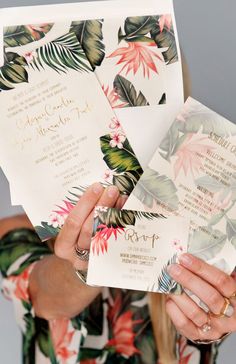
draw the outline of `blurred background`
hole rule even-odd
[[[236,123],[236,104],[234,98],[236,94],[236,74],[235,70],[236,60],[235,20],[236,6],[236,0],[174,0],[179,37],[181,46],[189,67],[192,84],[192,96],[232,121]],[[1,364],[20,364],[20,336],[14,320],[14,312],[11,304],[0,295],[0,342]],[[9,189],[8,183],[0,168],[0,219],[4,217],[13,215],[22,212],[21,207],[12,207],[10,202]],[[220,349],[220,353],[217,364],[236,364],[235,355],[236,335],[232,335],[225,342]],[[79,2],[78,1],[54,0],[0,0],[0,8],[13,6],[36,5]]]

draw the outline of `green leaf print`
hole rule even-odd
[[[14,89],[16,83],[17,84],[25,82],[28,82],[28,74],[25,68],[27,64],[25,58],[13,52],[9,52],[5,53],[4,58],[5,64],[0,69],[0,91],[5,91],[9,90]]]
[[[42,38],[50,31],[53,25],[54,24],[39,24],[35,25],[28,25],[12,26],[4,27],[4,46],[7,47],[13,47],[22,46]]]
[[[166,93],[163,93],[163,94],[158,103],[158,105],[161,105],[166,104]]]
[[[120,193],[128,195],[130,195],[130,194],[136,185],[140,177],[140,173],[139,173],[135,171],[128,171],[123,174],[119,175],[114,175],[113,178],[113,184],[119,189]]]
[[[177,263],[177,254],[175,254],[164,266],[158,279],[158,290],[156,291],[163,293],[169,293],[173,290],[174,290],[177,285],[177,284],[171,277],[168,273],[168,270],[167,270],[170,265],[173,264]]]
[[[47,223],[48,222],[41,222],[42,226],[35,226],[35,228],[36,232],[42,241],[45,241],[52,237],[56,237],[60,230],[59,228],[55,228]]]
[[[178,202],[177,189],[173,181],[167,177],[158,173],[150,168],[147,168],[138,183],[134,190],[134,194],[146,207],[152,208],[155,202],[159,204],[164,204],[168,208],[175,211],[178,207]]]
[[[149,104],[145,97],[140,90],[139,95],[135,88],[133,84],[128,80],[122,76],[121,75],[117,75],[114,81],[114,88],[115,92],[119,95],[121,101],[125,102],[127,107],[141,106],[145,106],[149,105]]]
[[[161,29],[159,22],[159,17],[153,17],[155,24],[156,25],[152,26],[151,32],[151,36],[157,45],[158,48],[166,48],[168,49],[162,52],[166,64],[168,65],[174,63],[178,61],[178,54],[173,25],[171,25],[170,30],[165,24],[163,29]]]
[[[234,238],[236,238],[236,219],[231,219],[227,218],[226,232],[227,234],[228,240],[230,240],[230,241]]]
[[[218,230],[214,230],[210,227],[200,227],[199,229],[194,231],[190,236],[189,241],[189,253],[199,258],[207,261],[214,258],[224,247],[227,239],[227,236]]]
[[[32,66],[36,66],[39,70],[41,66],[43,69],[45,64],[58,72],[65,72],[69,69],[73,69],[77,71],[83,72],[87,72],[92,71],[91,65],[89,63],[85,54],[74,33],[69,33],[37,49],[37,55],[34,59]]]
[[[103,35],[102,31],[103,21],[102,19],[98,20],[94,20],[78,21],[72,22],[70,30],[75,33],[92,67],[100,66],[105,56],[105,46],[103,42]]]
[[[153,16],[137,16],[133,17],[130,17],[126,18],[124,26],[125,34],[122,33],[122,29],[120,27],[118,37],[119,41],[123,40],[130,41],[137,41],[142,37],[148,34],[151,30],[155,22]],[[149,39],[149,43],[151,41],[150,37]]]
[[[140,174],[142,174],[142,169],[129,143],[127,139],[125,141],[122,149],[115,147],[111,147],[110,143],[112,139],[110,135],[105,135],[100,138],[101,145],[101,149],[104,155],[104,160],[109,168],[117,173],[122,173],[128,171],[135,171]]]

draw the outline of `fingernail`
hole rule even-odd
[[[104,188],[103,187],[100,183],[96,183],[92,185],[92,189],[95,194],[97,195],[101,194]]]
[[[194,262],[193,257],[188,254],[183,254],[179,257],[179,261],[182,263],[184,264],[182,265],[188,266],[192,266],[192,265]]]
[[[182,269],[178,264],[175,264],[171,265],[167,268],[168,272],[171,276],[179,276],[181,274],[182,270]]]
[[[110,198],[114,198],[118,196],[119,192],[118,188],[115,186],[111,186],[107,188],[107,194]]]

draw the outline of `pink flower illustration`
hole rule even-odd
[[[127,106],[127,103],[125,103],[121,102],[119,95],[117,93],[114,88],[110,91],[108,85],[106,89],[104,85],[103,84],[102,88],[110,104],[113,109],[119,108],[123,108],[123,107]]]
[[[150,76],[150,70],[151,70],[158,75],[158,71],[154,61],[155,58],[162,62],[162,58],[155,52],[149,49],[152,47],[156,47],[157,48],[155,43],[153,42],[146,43],[142,42],[129,42],[126,47],[119,48],[111,54],[108,58],[120,57],[119,62],[118,60],[117,65],[124,63],[123,67],[119,73],[121,73],[126,70],[126,76],[129,72],[133,71],[134,76],[142,66],[143,72],[143,76],[149,78]]]
[[[115,300],[114,305],[108,312],[108,317],[112,324],[113,332],[114,337],[110,340],[108,342],[106,346],[109,347],[114,347],[115,351],[120,354],[127,358],[131,357],[135,354],[141,352],[134,346],[135,334],[133,329],[136,324],[142,323],[142,320],[136,320],[136,321],[132,319],[132,315],[133,315],[131,311],[127,311],[120,315],[119,314],[121,307],[121,300],[118,295]]]
[[[29,292],[28,288],[29,286],[29,278],[31,273],[33,269],[35,264],[33,263],[19,275],[17,276],[10,276],[8,279],[9,281],[13,283],[15,287],[13,293],[17,299],[30,303]]]
[[[121,125],[119,120],[115,117],[114,116],[111,120],[111,124],[110,122],[109,127],[112,129],[116,129],[116,130],[121,128]]]
[[[124,230],[124,228],[119,227],[115,228],[111,227],[107,227],[107,226],[102,224],[97,227],[97,229],[102,229],[98,231],[97,231],[95,236],[92,238],[91,247],[92,251],[94,255],[99,255],[101,251],[102,255],[103,254],[108,251],[108,241],[111,236],[114,235],[115,239],[117,240],[118,233],[121,234]]]
[[[25,26],[32,35],[35,40],[37,40],[41,39],[41,33],[47,33],[51,28],[51,24],[45,23],[41,24],[32,24]]]
[[[172,23],[172,19],[171,14],[164,14],[166,15],[162,15],[159,19],[159,24],[161,32],[162,32],[165,26],[170,30]]]
[[[174,166],[175,179],[179,174],[182,169],[186,177],[190,170],[193,176],[196,171],[198,173],[200,168],[203,167],[202,160],[202,155],[206,154],[208,150],[212,150],[215,148],[208,144],[203,144],[209,139],[206,137],[200,137],[195,134],[189,134],[184,141],[175,154],[176,159]]]
[[[113,175],[114,175],[113,171],[109,169],[107,169],[104,174],[103,179],[107,182],[112,182]]]
[[[124,133],[119,131],[115,131],[111,133],[111,136],[112,140],[110,142],[110,146],[113,148],[118,147],[120,149],[124,148],[123,147],[123,143],[125,142],[126,138],[127,137],[123,134]]]
[[[184,249],[182,245],[181,244],[180,240],[178,239],[174,239],[172,243],[172,247],[181,253],[182,251],[183,253]]]
[[[70,322],[68,319],[56,319],[58,320],[53,320],[49,321],[50,330],[53,344],[56,355],[59,359],[61,364],[67,364],[69,359],[74,356],[77,356],[78,353],[74,350],[70,350],[69,347],[71,344],[74,335],[76,331],[75,329],[71,328],[71,331],[69,326]]]
[[[49,225],[51,225],[54,229],[59,228],[63,226],[65,221],[64,217],[61,215],[56,213],[52,213],[49,218]]]
[[[64,206],[56,206],[60,209],[58,210],[53,211],[53,213],[54,213],[60,216],[65,220],[71,211],[74,209],[75,205],[68,201],[64,200],[64,202],[63,200]]]
[[[29,52],[25,54],[24,57],[26,59],[27,63],[28,63],[32,62],[37,55],[37,53],[35,52]]]

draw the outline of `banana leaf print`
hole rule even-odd
[[[149,104],[145,97],[140,90],[139,95],[135,88],[133,84],[128,80],[122,76],[121,75],[117,75],[114,81],[114,89],[116,93],[119,97],[121,101],[125,102],[125,107],[144,106],[148,106]]]
[[[105,56],[105,46],[103,42],[103,32],[102,34],[103,19],[98,20],[94,20],[76,21],[72,22],[71,26],[70,31],[75,33],[89,61],[94,70],[96,66],[100,66]]]
[[[103,136],[100,139],[102,153],[104,154],[104,160],[109,168],[109,169],[113,170],[117,173],[121,173],[129,171],[135,171],[141,175],[143,171],[127,139],[126,138],[121,148],[118,146],[111,147],[112,138],[110,134]]]
[[[54,24],[44,23],[45,24],[24,25],[14,26],[4,27],[4,46],[7,47],[13,47],[22,46],[42,38],[50,31],[53,25]]]
[[[227,236],[220,231],[219,230],[215,230],[211,227],[204,226],[206,227],[201,227],[196,230],[190,235],[189,242],[189,247],[188,252],[193,255],[203,260],[207,261],[214,258],[225,246],[227,240]]]
[[[167,65],[172,64],[178,61],[178,53],[172,21],[167,20],[167,21],[164,19],[169,19],[170,15],[163,15],[160,17],[158,16],[154,17],[155,24],[152,28],[150,34],[151,32],[151,37],[155,42],[158,48],[167,48],[167,50],[163,51],[162,52],[165,62]],[[164,25],[163,22],[163,18],[164,20]]]
[[[177,189],[175,185],[172,180],[165,176],[160,174],[151,168],[147,168],[140,179],[133,193],[145,206],[152,209],[155,203],[160,204],[160,203],[165,205],[167,209],[176,210],[178,209],[178,202]]]
[[[226,231],[229,242],[230,241],[234,240],[233,241],[233,247],[234,245],[234,244],[236,236],[236,219],[231,219],[226,216],[227,223],[226,227]]]
[[[21,56],[16,53],[12,52],[7,52],[4,56],[5,60],[5,64],[0,68],[0,91],[7,91],[13,89],[14,89],[15,85],[20,83],[27,82],[28,82],[28,74],[26,70],[27,63],[24,57]]]
[[[136,171],[128,171],[121,174],[113,175],[113,184],[119,189],[120,193],[127,195],[130,195],[137,183],[140,178],[140,173],[139,173]]]
[[[166,93],[163,93],[163,94],[158,103],[159,105],[166,104]]]
[[[118,33],[118,38],[119,42],[123,40],[130,42],[155,42],[158,48],[166,48],[162,52],[165,62],[168,65],[174,63],[178,61],[178,55],[177,48],[171,15],[169,14],[158,16],[142,16],[130,17],[126,18],[124,26],[124,34],[121,27]]]
[[[59,73],[61,72],[65,72],[69,69],[71,69],[82,72],[87,72],[92,71],[92,69],[85,55],[85,54],[74,33],[69,33],[51,42],[44,45],[36,50],[36,55],[31,65],[39,69],[44,67],[46,65],[50,67]]]

